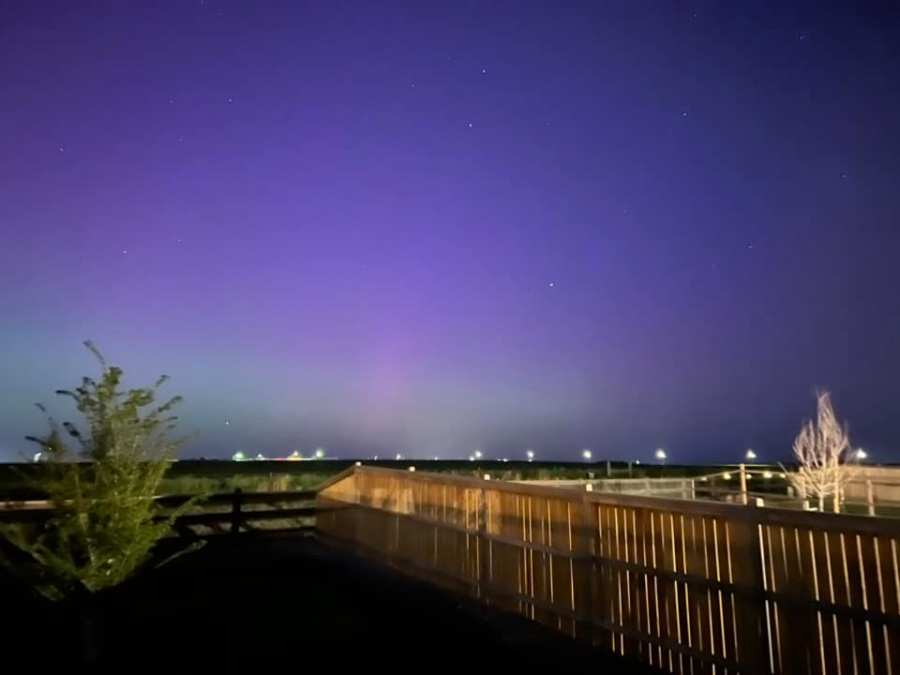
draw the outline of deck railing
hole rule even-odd
[[[207,495],[199,498],[195,509],[177,518],[173,528],[176,534],[189,537],[206,537],[229,533],[288,531],[294,532],[314,530],[317,491],[246,492],[237,489],[232,492]],[[22,523],[43,521],[55,514],[51,502],[32,500],[0,503],[0,523]],[[180,506],[197,497],[188,495],[166,495],[155,499],[163,510]]]
[[[641,496],[609,494],[362,466],[350,470],[321,490],[316,504],[324,508],[317,518],[317,532],[422,576],[454,588],[667,671],[679,673],[900,673],[900,520]]]

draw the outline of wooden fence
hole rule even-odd
[[[357,466],[338,477],[319,492],[317,530],[324,535],[455,589],[470,592],[487,603],[509,609],[671,673],[864,673],[883,674],[900,673],[900,571],[898,567],[899,522],[894,520],[662,498],[621,495]]]
[[[244,492],[237,488],[234,492],[209,495],[202,498],[196,509],[177,518],[173,528],[178,535],[190,537],[205,537],[228,533],[289,531],[294,532],[315,530],[311,520],[316,514],[316,491],[252,492]],[[51,503],[43,501],[7,502],[0,505],[0,523],[43,522],[54,514]],[[169,495],[156,498],[157,503],[165,509],[178,507],[186,503],[192,497],[187,495]]]

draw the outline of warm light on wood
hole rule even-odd
[[[898,569],[898,521],[877,518],[608,493],[365,467],[352,468],[320,493],[319,533],[351,543],[403,566],[413,566],[434,581],[541,622],[579,638],[589,639],[671,673],[696,673],[893,673],[900,661],[900,573]]]

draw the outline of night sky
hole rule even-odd
[[[900,9],[896,3],[747,3],[259,2],[53,3],[4,0],[0,13],[0,460],[14,460],[32,451],[22,436],[44,430],[35,400],[68,409],[51,394],[96,367],[80,341],[90,338],[139,385],[168,372],[171,392],[185,395],[182,431],[191,435],[187,456],[227,457],[237,450],[275,455],[322,446],[335,456],[465,457],[476,448],[493,457],[577,458],[585,447],[597,457],[652,459],[654,448],[666,447],[671,461],[738,460],[749,446],[767,461],[785,458],[803,419],[814,413],[814,389],[828,388],[856,443],[881,460],[900,460]]]

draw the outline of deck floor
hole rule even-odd
[[[279,664],[311,667],[324,659],[326,669],[364,668],[372,672],[424,672],[454,668],[501,668],[503,673],[645,673],[649,671],[516,616],[485,609],[474,602],[339,551],[310,537],[266,536],[212,541],[203,549],[131,583],[114,596],[107,611],[102,664],[116,667],[138,662],[150,666],[245,664]],[[33,665],[73,662],[74,636],[78,633],[71,616],[17,597],[14,586],[0,585],[5,602],[1,620],[4,639]],[[69,637],[65,639],[48,639],[49,635]]]

